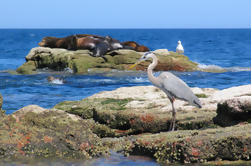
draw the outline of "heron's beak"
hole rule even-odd
[[[137,62],[129,67],[129,69],[131,69],[138,65],[141,61],[137,61]]]

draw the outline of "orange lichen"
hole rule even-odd
[[[199,156],[199,150],[195,148],[192,148],[192,155],[196,157]]]
[[[143,115],[140,117],[143,122],[149,123],[153,121],[154,120],[154,116],[153,116],[150,114],[147,114]]]
[[[48,136],[44,136],[43,139],[44,143],[51,143],[53,139],[52,138]]]
[[[89,143],[88,142],[84,142],[80,144],[80,150],[83,150],[81,151],[85,150],[90,147]]]
[[[30,138],[30,134],[22,135],[24,134],[19,133],[20,137],[17,141],[17,147],[19,152],[23,155],[25,155],[25,153],[22,149],[23,147],[29,143],[31,142],[29,141],[31,137]]]
[[[202,141],[198,141],[197,144],[199,146],[200,146],[204,143]]]
[[[149,142],[146,141],[142,142],[144,146],[147,146],[151,143]]]
[[[187,138],[186,139],[187,142],[191,142],[191,138],[189,137]]]
[[[163,138],[159,139],[158,139],[154,142],[155,144],[160,143],[165,139]]]

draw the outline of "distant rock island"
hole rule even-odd
[[[87,50],[78,50],[74,51],[65,49],[55,48],[41,47],[32,48],[26,58],[26,62],[15,71],[21,74],[33,74],[37,73],[37,69],[48,68],[57,71],[62,71],[66,68],[70,68],[75,74],[87,74],[90,69],[93,72],[98,72],[114,70],[128,70],[129,66],[133,64],[141,57],[143,53],[128,49],[120,49],[108,52],[102,57],[93,57],[91,51]],[[160,49],[153,52],[158,56],[159,62],[156,71],[174,70],[177,71],[191,71],[198,70],[198,64],[190,61],[188,57],[169,51],[165,49]],[[144,62],[137,66],[136,70],[145,70],[150,62]]]

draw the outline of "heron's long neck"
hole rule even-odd
[[[155,85],[158,86],[160,86],[158,80],[157,79],[153,74],[153,69],[157,66],[158,62],[158,60],[156,56],[152,55],[151,56],[151,57],[153,61],[152,62],[148,67],[147,72],[149,80]]]

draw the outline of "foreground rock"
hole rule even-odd
[[[250,92],[251,85],[246,85],[223,90],[192,88],[193,92],[200,97],[203,107],[202,109],[198,109],[192,106],[188,106],[185,102],[177,100],[175,104],[178,111],[177,116],[177,125],[178,131],[172,132],[167,132],[169,126],[171,115],[171,106],[164,93],[152,86],[132,87],[120,88],[116,90],[102,92],[80,101],[67,101],[57,104],[54,108],[49,110],[36,106],[28,106],[21,109],[11,115],[6,116],[0,119],[0,159],[17,159],[25,157],[34,159],[42,159],[46,158],[59,159],[88,159],[105,155],[109,155],[110,150],[127,155],[141,155],[153,158],[160,163],[187,163],[215,161],[222,160],[244,160],[240,163],[250,163],[251,151],[251,125],[244,119],[239,120],[237,125],[229,126],[234,124],[229,122],[228,127],[220,127],[221,124],[214,120],[218,112],[216,112],[218,103],[224,103],[228,102],[230,92],[233,101],[238,101],[238,105],[232,103],[238,113],[249,111],[249,101],[244,99],[250,97]],[[239,108],[244,109],[241,112]],[[224,116],[220,117],[224,120]]]
[[[0,95],[0,120],[5,116],[5,112],[6,111],[2,110],[3,101],[3,98],[1,94]]]
[[[170,101],[166,97],[165,93],[152,86],[139,86],[137,87],[126,87],[120,88],[114,91],[105,91],[94,95],[80,101],[67,101],[57,104],[55,108],[67,111],[69,113],[76,114],[87,119],[92,118],[96,121],[109,127],[109,128],[120,129],[113,134],[118,136],[132,134],[148,132],[154,133],[168,130],[171,119],[171,111],[172,109]],[[203,108],[199,109],[193,106],[188,105],[185,101],[175,100],[175,106],[178,111],[177,114],[177,130],[185,130],[198,129],[212,127],[216,127],[216,125],[221,125],[222,122],[214,121],[214,117],[216,117],[217,104],[226,100],[230,97],[228,92],[231,92],[231,98],[237,98],[241,95],[243,98],[248,97],[251,92],[251,85],[245,85],[247,86],[234,87],[220,91],[215,89],[206,88],[202,89],[196,88],[192,88],[193,92],[200,98]],[[228,126],[232,125],[232,121],[228,121]],[[244,121],[240,119],[239,122]],[[247,122],[247,119],[243,120]]]
[[[152,157],[156,159],[160,163],[164,163],[164,164],[176,162],[181,163],[186,163],[203,162],[219,160],[250,160],[251,154],[251,123],[246,125],[239,125],[231,127],[223,128],[212,129],[198,130],[183,130],[172,132],[165,132],[157,134],[144,134],[118,139],[103,139],[104,143],[108,145],[115,150],[120,151],[128,155],[140,155]]]
[[[90,51],[86,50],[68,51],[70,50],[54,48],[54,49],[43,47],[37,47],[32,49],[26,57],[26,63],[25,63],[17,69],[17,72],[23,74],[32,74],[36,73],[36,69],[47,68],[58,71],[62,71],[66,68],[72,69],[74,73],[80,74],[83,73],[87,73],[91,70],[95,72],[101,72],[108,71],[113,69],[122,70],[127,70],[129,66],[136,62],[142,55],[143,53],[130,50],[121,49],[123,50],[117,50],[107,53],[104,58],[100,57],[92,57]],[[157,71],[162,70],[190,71],[197,69],[197,64],[189,60],[186,56],[171,52],[156,51],[156,54],[159,55],[159,64],[156,69]],[[150,61],[141,64],[135,69],[140,70],[144,70],[149,65]]]
[[[113,135],[119,135],[117,136],[132,134],[148,132],[154,133],[168,130],[171,119],[171,105],[165,94],[158,89],[152,86],[144,86],[140,87],[120,88],[114,91],[103,92],[90,97],[81,101],[67,101],[57,104],[55,108],[67,111],[69,113],[76,114],[87,119],[92,118],[96,121],[109,127],[109,128],[118,129]],[[178,111],[177,118],[177,126],[179,130],[184,129],[198,129],[214,125],[212,119],[212,118],[216,116],[216,103],[207,106],[207,108],[200,110],[192,106],[188,106],[185,102],[177,100],[176,107]],[[207,95],[209,95],[213,89],[205,89],[204,91],[200,89],[200,93],[204,93],[208,92]],[[202,99],[202,104],[205,105],[205,98]]]
[[[247,96],[245,97],[238,97],[233,99],[229,99],[225,101],[218,104],[217,112],[217,116],[213,119],[216,121],[214,122],[219,124],[222,126],[230,126],[245,121],[251,121],[251,96]]]
[[[35,105],[30,105],[19,110],[13,114],[6,117],[0,121],[0,159],[10,160],[24,159],[22,158],[37,159],[53,158],[62,159],[89,159],[93,157],[97,157],[108,153],[108,149],[102,146],[101,139],[95,134],[91,130],[93,127],[94,122],[91,120],[83,120],[78,116],[59,110],[47,110]]]
[[[0,111],[2,109],[3,99],[2,95],[0,93]]]

